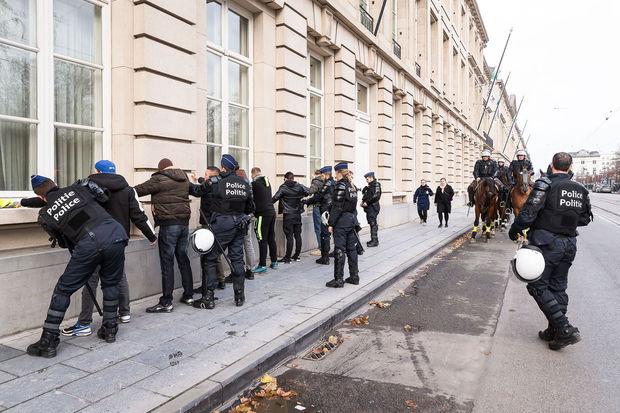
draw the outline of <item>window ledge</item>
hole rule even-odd
[[[8,208],[6,209],[0,209],[0,225],[20,224],[29,223],[36,223],[37,221],[39,209],[37,208]]]

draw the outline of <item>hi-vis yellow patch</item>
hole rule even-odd
[[[17,208],[19,207],[19,203],[16,201],[12,199],[4,198],[0,198],[0,207],[1,209],[8,208]]]

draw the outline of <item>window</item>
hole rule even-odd
[[[392,39],[396,41],[397,40],[398,32],[398,11],[397,4],[398,0],[392,0]]]
[[[307,174],[308,178],[312,177],[315,170],[320,169],[323,163],[323,63],[321,59],[309,54],[309,73],[308,77],[309,81],[308,88],[309,121],[308,142],[308,167],[309,173]]]
[[[27,195],[30,189],[29,176],[36,173],[54,177],[59,185],[67,185],[91,173],[94,162],[103,157],[104,135],[108,111],[104,111],[104,92],[109,83],[105,82],[103,39],[104,16],[108,18],[106,6],[95,1],[75,0],[38,1],[34,0],[15,0],[10,2],[0,1],[0,191],[5,191],[2,196],[15,197]]]
[[[358,82],[357,85],[357,111],[367,115],[368,113],[368,87],[365,85]]]
[[[235,157],[242,168],[248,169],[250,163],[251,123],[251,55],[250,40],[251,20],[238,10],[234,10],[224,2],[220,3],[213,0],[207,0],[207,165],[217,165],[223,153],[229,153]]]

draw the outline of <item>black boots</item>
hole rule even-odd
[[[554,338],[555,330],[550,323],[548,325],[547,329],[538,332],[538,337],[542,340],[547,342],[551,342]]]
[[[379,244],[378,240],[372,240],[372,239],[366,243],[367,247],[375,247],[379,246]]]
[[[239,288],[235,288],[234,291],[234,295],[235,305],[238,307],[243,306],[245,301],[244,291],[243,287]]]
[[[355,275],[355,276],[352,275],[350,276],[344,280],[344,282],[355,285],[359,285],[359,276]]]
[[[113,326],[109,326],[103,325],[100,328],[97,332],[97,337],[103,340],[104,340],[108,343],[114,343],[116,340],[116,335],[118,331],[118,325],[114,324]]]
[[[32,344],[27,347],[27,354],[34,356],[47,358],[51,358],[56,356],[57,352],[57,347],[59,343],[59,333],[53,333],[47,330],[43,330],[40,340]]]
[[[344,287],[344,282],[342,278],[336,278],[326,283],[326,287],[336,288],[340,288]]]
[[[578,343],[581,339],[580,333],[577,328],[568,324],[556,330],[552,341],[549,342],[549,348],[552,350],[559,350],[569,345]]]
[[[327,256],[319,258],[315,262],[318,264],[325,265],[329,265],[330,263],[329,257]]]
[[[215,307],[215,303],[214,290],[208,289],[205,295],[199,299],[194,301],[193,306],[194,308],[205,309],[212,309]]]
[[[345,259],[343,250],[338,249],[334,249],[334,279],[326,283],[326,287],[337,288],[342,288],[344,285],[344,281],[343,279]]]

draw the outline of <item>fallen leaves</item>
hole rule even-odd
[[[337,336],[332,335],[328,337],[328,342],[333,345],[337,345],[339,341]]]
[[[406,406],[412,410],[416,410],[417,406],[416,402],[413,400],[406,400],[405,403]]]
[[[368,325],[369,323],[369,316],[360,316],[353,318],[351,321],[351,325],[355,326],[359,326]]]
[[[409,332],[411,332],[413,329],[414,328],[410,325],[408,324],[403,327],[404,331]]]
[[[266,374],[261,377],[260,381],[261,385],[253,391],[251,397],[241,397],[239,400],[239,404],[230,410],[229,413],[255,413],[256,409],[259,405],[262,399],[266,399],[270,400],[276,398],[280,398],[284,400],[289,400],[293,397],[297,396],[296,392],[292,390],[287,391],[278,386],[277,379],[267,374]]]
[[[276,381],[276,379],[271,376],[267,374],[266,374],[262,376],[260,381],[261,381],[262,384],[267,384]]]
[[[386,308],[390,306],[390,303],[383,302],[374,300],[369,303],[370,306],[374,306],[378,308],[382,309]]]

